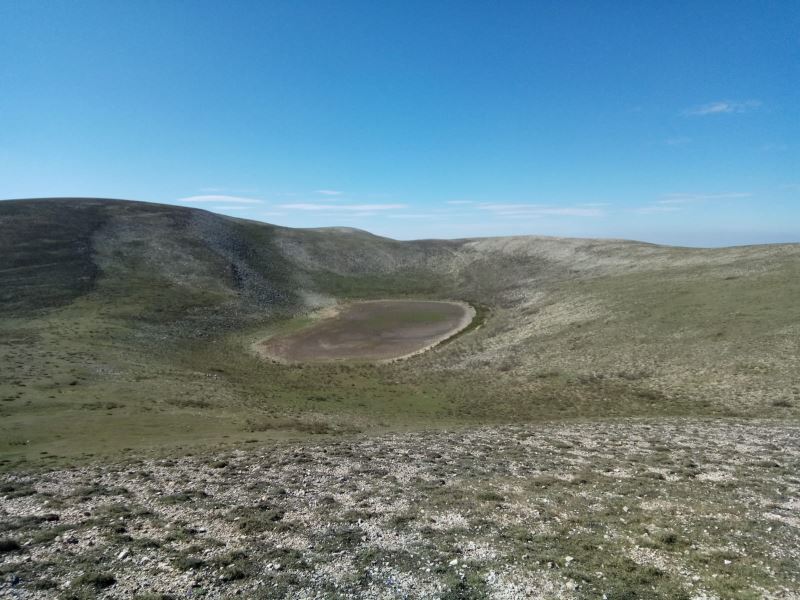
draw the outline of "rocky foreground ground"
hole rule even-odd
[[[38,473],[0,475],[0,597],[21,598],[285,598],[800,598],[800,426],[774,422],[676,421],[661,422],[628,421],[504,427],[445,432],[427,432],[267,446],[245,445],[238,449],[176,459],[139,459]]]

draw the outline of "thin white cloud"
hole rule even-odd
[[[227,195],[198,195],[179,199],[178,202],[187,203],[220,203],[243,204],[260,204],[264,202],[261,200],[251,198]]]
[[[707,201],[726,200],[731,200],[747,198],[753,195],[750,193],[739,192],[741,193],[696,194],[698,193],[675,193],[663,195],[661,199],[656,202],[659,204],[684,204]]]
[[[717,101],[685,110],[683,114],[686,116],[704,116],[726,114],[733,114],[749,112],[758,109],[762,103],[757,100],[735,101],[729,101]]]
[[[290,210],[313,211],[324,211],[328,210],[335,211],[344,211],[365,212],[395,210],[407,208],[407,204],[352,204],[346,205],[328,204],[306,203],[297,203],[293,204],[287,204],[279,205],[279,208]]]
[[[327,196],[339,196],[343,194],[343,191],[324,189],[320,189],[322,190],[316,190],[316,193],[319,194]]]
[[[530,217],[553,216],[594,217],[600,217],[604,215],[604,211],[599,208],[573,207],[555,207],[537,204],[514,204],[485,203],[478,205],[478,209],[489,211],[498,216],[509,216]]]
[[[670,205],[665,206],[661,205],[654,206],[647,206],[636,209],[633,211],[642,214],[648,214],[659,213],[674,212],[678,211],[683,210],[683,207]]]
[[[676,197],[674,198],[667,198],[656,201],[659,205],[671,205],[686,204],[698,201],[693,198],[688,198]]]
[[[670,146],[683,146],[691,143],[692,139],[688,137],[682,136],[677,136],[673,137],[669,137],[664,140],[664,144]]]
[[[789,149],[789,145],[784,143],[773,143],[772,142],[763,144],[759,147],[759,151],[764,152],[781,152],[785,151]]]
[[[439,218],[442,216],[428,213],[401,213],[399,214],[394,214],[386,215],[390,218],[401,219],[432,219]]]
[[[546,205],[537,204],[515,203],[481,203],[477,207],[482,210],[493,211],[526,210],[531,210],[545,208]]]
[[[705,193],[687,193],[674,193],[664,194],[657,200],[651,204],[634,210],[634,212],[642,214],[665,213],[674,212],[682,210],[690,205],[708,202],[713,202],[731,200],[737,200],[752,197],[751,193],[742,192],[720,193],[709,194]]]
[[[599,217],[604,214],[603,210],[587,208],[551,208],[549,209],[545,209],[539,210],[540,214],[549,215],[569,216],[588,217]]]
[[[542,214],[538,212],[531,211],[511,210],[502,210],[493,213],[494,216],[499,217],[529,218],[541,218]]]

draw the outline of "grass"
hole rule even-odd
[[[70,265],[56,281],[50,271],[26,274],[5,297],[0,327],[0,470],[65,465],[140,452],[186,453],[220,445],[423,428],[632,416],[764,417],[795,421],[800,414],[800,384],[792,360],[798,353],[800,274],[795,246],[704,251],[597,242],[590,250],[577,250],[574,241],[532,241],[521,254],[506,254],[487,242],[395,242],[357,232],[285,230],[171,207],[90,202],[22,205],[3,202],[3,214],[17,221],[12,238],[25,249],[4,255],[5,266],[32,264],[50,247]],[[464,298],[476,307],[477,316],[469,327],[435,349],[399,364],[273,366],[253,355],[250,345],[267,334],[287,334],[308,323],[300,296],[307,293],[329,299],[420,298]],[[91,241],[93,253],[69,253],[63,242],[42,235],[41,225],[64,220],[66,235]],[[156,241],[165,244],[157,256],[151,250]]]
[[[92,588],[95,590],[101,590],[113,586],[116,582],[115,578],[111,573],[100,571],[89,571],[78,577],[74,582],[72,586],[77,588],[84,587]]]
[[[611,376],[588,382],[572,375],[571,367],[562,364],[556,351],[549,357],[558,366],[538,368],[559,375],[544,377],[511,371],[502,374],[489,367],[456,372],[426,369],[427,356],[396,365],[308,366],[287,368],[262,362],[247,351],[246,334],[234,334],[203,343],[176,347],[149,356],[120,352],[127,359],[108,367],[125,371],[125,376],[101,376],[63,364],[64,379],[83,376],[78,385],[58,384],[58,358],[50,359],[56,368],[45,375],[30,374],[18,400],[4,405],[1,427],[6,444],[0,451],[10,460],[56,463],[77,459],[86,454],[119,454],[124,448],[193,447],[233,442],[254,437],[279,439],[317,432],[379,431],[388,427],[402,429],[437,425],[448,426],[505,421],[662,414],[717,415],[733,409],[743,414],[769,414],[771,410],[794,411],[795,406],[744,407],[713,401],[699,402],[691,395],[643,389],[638,380]],[[43,352],[37,356],[38,348],[48,348],[53,357],[70,357],[69,347],[86,347],[94,335],[83,338],[51,339],[23,352],[41,364]],[[458,356],[475,343],[468,333],[447,344],[441,352]],[[86,408],[87,401],[104,402],[110,397],[120,407],[101,411]],[[612,363],[605,371],[619,371]],[[168,367],[161,361],[168,354]],[[42,450],[53,458],[43,458]],[[786,385],[774,380],[769,384]]]
[[[143,571],[152,589],[142,599],[185,596],[184,571],[197,595],[358,597],[379,592],[450,598],[518,597],[631,598],[719,597],[746,600],[800,587],[796,514],[800,381],[796,364],[800,349],[800,247],[793,245],[694,251],[621,242],[532,239],[395,242],[361,232],[289,230],[175,207],[91,201],[49,203],[0,203],[0,499],[0,574],[26,591],[60,588],[67,599],[114,594]],[[339,299],[467,299],[478,313],[467,329],[427,353],[393,364],[272,365],[252,352],[254,341],[307,326],[309,311]]]

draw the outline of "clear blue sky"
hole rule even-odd
[[[350,225],[399,238],[532,234],[619,237],[695,246],[800,240],[800,2],[526,1],[522,2],[436,1],[115,1],[0,0],[0,198],[55,196],[100,196],[182,204],[290,226]]]

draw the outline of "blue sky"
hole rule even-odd
[[[125,198],[186,205],[289,226],[350,225],[401,239],[522,234],[621,237],[665,243],[706,246],[800,240],[800,2],[648,2],[308,1],[269,2],[0,0],[0,198],[83,196]]]

